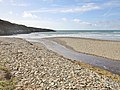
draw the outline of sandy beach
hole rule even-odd
[[[95,68],[89,65],[79,62],[68,59],[49,50],[47,50],[45,46],[39,43],[35,43],[29,42],[25,40],[16,38],[4,38],[0,37],[0,65],[8,69],[11,76],[7,80],[12,78],[16,78],[15,85],[15,90],[120,90],[120,76],[110,73],[109,76],[108,76],[104,74],[100,73],[101,69],[94,70]],[[104,42],[104,45],[100,43],[103,41],[97,41],[79,39],[79,42],[83,42],[81,44],[77,43],[77,40],[73,38],[58,38],[55,40],[59,41],[59,40],[66,45],[75,49],[75,50],[92,54],[96,53],[101,55],[102,56],[103,55],[108,58],[116,59],[120,60],[120,54],[119,49],[120,51],[120,43],[118,42]],[[3,70],[6,71],[5,69],[0,69],[0,74],[4,75]],[[104,53],[105,54],[101,54],[99,50],[101,50],[105,50]],[[0,77],[0,81],[4,81],[4,78],[7,79],[4,77]],[[109,53],[113,56],[110,57],[110,55],[106,53],[109,49]],[[97,45],[99,45],[99,49],[98,51],[93,51],[98,48]],[[0,89],[2,87],[1,83],[0,85]],[[116,50],[114,51],[112,53],[112,50]],[[111,44],[112,45],[114,46],[112,48]],[[106,49],[104,48],[109,47]],[[93,47],[92,49],[90,48]],[[8,89],[3,89],[6,90]]]
[[[119,41],[105,40],[90,39],[82,38],[69,38],[71,37],[67,38],[68,37],[64,38],[53,38],[51,39],[67,47],[68,48],[69,48],[78,52],[85,53],[87,54],[99,56],[107,58],[114,60],[120,60],[120,43]]]

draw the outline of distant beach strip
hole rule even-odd
[[[60,44],[61,44],[67,47],[68,48],[69,48],[78,52],[85,53],[87,54],[99,56],[107,58],[114,60],[120,60],[120,43],[119,41],[105,40],[92,39],[86,38],[69,37],[67,37],[69,38],[65,37],[58,38],[60,37],[56,38],[52,38],[51,40],[53,40],[59,43]]]

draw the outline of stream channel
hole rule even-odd
[[[90,64],[90,65],[98,67],[109,71],[116,74],[120,75],[120,61],[118,60],[112,60],[105,58],[97,56],[90,55],[81,53],[79,53],[70,49],[69,49],[62,45],[57,43],[57,42],[51,40],[45,39],[36,39],[38,38],[34,39],[36,38],[32,39],[34,38],[30,39],[31,38],[27,39],[28,41],[32,42],[36,42],[44,44],[47,48],[48,49],[53,51],[65,57],[70,59],[75,60],[86,63]]]

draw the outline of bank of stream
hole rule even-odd
[[[104,69],[116,74],[120,75],[120,61],[118,60],[111,60],[106,58],[95,56],[85,54],[76,52],[70,49],[69,49],[62,45],[57,43],[58,42],[51,41],[53,40],[41,39],[37,39],[33,38],[35,39],[26,39],[29,41],[34,42],[38,42],[44,44],[47,48],[48,49],[53,51],[67,58],[74,60],[80,61],[91,65],[94,66]]]

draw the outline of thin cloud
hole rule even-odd
[[[62,18],[63,21],[67,21],[67,18]]]
[[[81,13],[89,11],[98,10],[102,8],[93,3],[89,3],[87,4],[86,4],[82,6],[73,7],[71,8],[72,7],[68,8],[70,7],[66,8],[54,8],[50,9],[46,8],[48,9],[43,9],[30,11],[28,12],[35,13]]]
[[[120,13],[118,12],[116,13],[109,13],[111,14],[107,15],[108,17],[111,16],[120,16]]]
[[[82,21],[79,19],[73,19],[74,22],[80,23]]]
[[[79,24],[87,25],[91,25],[91,23],[84,21],[83,21],[79,19],[76,18],[71,21],[75,22]]]
[[[93,3],[89,3],[80,7],[71,8],[69,9],[61,10],[61,12],[68,13],[81,12],[87,12],[88,11],[97,10],[101,8]]]
[[[106,3],[105,4],[106,6],[119,7],[120,7],[120,0],[112,0]]]
[[[112,0],[110,1],[109,1],[103,4],[102,7],[107,10],[103,15],[103,16],[107,17],[113,15],[114,8],[115,9],[119,7],[120,7],[120,1],[118,0]],[[115,15],[115,14],[114,13],[114,15]]]
[[[111,7],[110,9],[103,14],[103,16],[108,16],[112,10],[114,8]]]
[[[10,2],[12,6],[25,7],[30,6],[30,4],[26,3],[18,3],[14,0],[10,0]]]
[[[72,23],[76,23],[80,25],[87,26],[97,26],[97,24],[92,23],[85,21],[82,20],[77,18],[72,19],[62,18],[63,21],[71,22]]]
[[[13,6],[25,7],[29,6],[29,4],[25,4],[21,3],[23,4],[12,3],[12,7]]]

